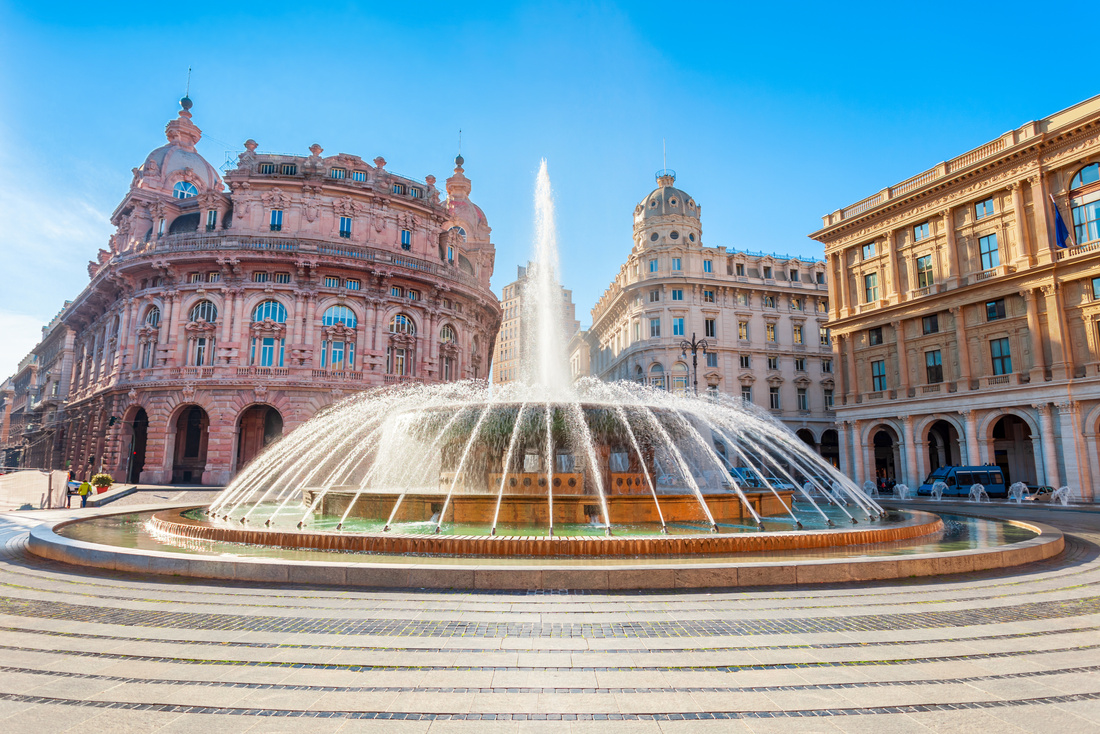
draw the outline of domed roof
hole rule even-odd
[[[140,169],[140,189],[161,189],[169,193],[179,180],[187,180],[194,184],[202,191],[222,191],[224,187],[217,170],[196,151],[195,146],[202,138],[201,130],[191,121],[191,100],[186,97],[180,100],[181,109],[177,118],[166,124],[165,133],[168,143],[156,149],[149,154]]]
[[[676,214],[693,217],[699,220],[700,214],[699,207],[691,196],[673,185],[675,178],[675,172],[668,170],[661,170],[657,174],[658,187],[639,203],[635,211],[636,218],[646,219],[662,216]]]
[[[471,223],[482,224],[487,224],[486,218],[480,207],[468,199],[458,199],[450,198],[445,202],[449,218],[461,220]]]

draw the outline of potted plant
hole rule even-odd
[[[113,483],[113,477],[106,473],[100,473],[95,475],[89,480],[91,484],[97,488],[97,493],[103,493],[107,491]]]

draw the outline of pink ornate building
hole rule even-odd
[[[266,444],[350,392],[400,382],[430,382],[487,377],[502,312],[489,287],[495,252],[485,214],[469,198],[471,187],[459,156],[442,202],[433,175],[419,181],[389,172],[381,156],[368,163],[353,154],[324,155],[320,145],[312,145],[308,156],[263,154],[252,139],[224,178],[194,150],[202,134],[191,118],[191,100],[183,98],[179,115],[166,126],[167,144],[149,153],[111,219],[117,230],[89,268],[91,282],[60,318],[74,336],[71,374],[50,376],[66,388],[63,396],[44,383],[39,392],[67,402],[51,439],[79,477],[102,468],[124,481],[224,484]]]

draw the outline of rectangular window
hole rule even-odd
[[[649,292],[649,302],[660,302],[660,289],[651,289]]]
[[[790,303],[792,310],[799,311],[803,311],[802,304],[802,300],[796,297],[792,297]]]
[[[412,198],[421,198],[422,194],[422,190],[418,188],[414,187],[410,187],[409,193]]]
[[[352,171],[352,180],[358,182],[366,182],[366,171]]]
[[[767,358],[768,370],[779,370],[779,358],[776,356],[770,356]]]
[[[704,260],[703,265],[703,273],[713,273],[713,262],[710,260]]]
[[[449,263],[453,264],[454,260],[454,251],[453,246],[447,246],[447,259]]]
[[[291,278],[290,273],[286,272],[278,272],[274,274],[274,279],[276,283],[286,284],[290,282]]]
[[[817,307],[816,309],[818,313],[828,313],[828,298],[822,298],[817,301]]]
[[[407,297],[410,301],[414,301],[419,300],[419,292],[410,288],[407,292]]]
[[[763,277],[766,279],[773,279],[773,270],[771,266],[765,266],[763,269]]]
[[[189,274],[188,279],[189,283],[199,283],[204,282],[205,277],[203,273],[195,272]]]
[[[745,341],[749,340],[749,326],[748,322],[744,321],[738,321],[738,339]]]
[[[862,247],[862,259],[867,260],[875,257],[876,253],[876,244],[873,242],[866,244]]]
[[[745,306],[749,306],[749,294],[741,292],[737,294],[737,301],[739,305]]]
[[[340,237],[345,238],[351,238],[352,221],[351,217],[341,216],[340,218],[339,233]]]
[[[794,344],[803,344],[803,327],[800,325],[795,325],[793,328],[793,336]]]
[[[220,282],[220,277],[221,273],[216,271],[211,272],[207,273],[207,282],[213,283],[216,282]]]
[[[672,301],[683,301],[683,289],[672,289]]]
[[[917,284],[919,288],[926,288],[932,286],[934,283],[932,268],[932,255],[926,255],[916,258],[917,280]]]
[[[345,282],[345,286],[348,290],[352,290],[356,291],[360,290],[361,284],[360,280],[354,279],[347,279]]]
[[[673,318],[673,336],[684,336],[684,318]]]
[[[718,357],[717,353],[711,352],[706,353],[706,366],[709,368],[714,368],[718,367]]]
[[[165,234],[166,222],[162,217],[159,221],[157,235],[162,236]]]
[[[342,180],[345,179],[347,174],[346,169],[342,168],[335,168],[335,167],[330,170],[330,175],[332,179]]]
[[[743,402],[748,403],[752,403],[752,391],[751,386],[742,386],[741,391],[741,397]]]
[[[660,318],[649,318],[650,332],[650,338],[659,338],[661,335],[660,322]]]
[[[769,342],[776,342],[776,332],[775,325],[770,323],[766,325],[766,340]]]
[[[871,346],[879,345],[883,343],[882,331],[881,327],[876,327],[868,330],[868,344]]]
[[[391,189],[393,194],[398,194],[402,195],[406,193],[406,187],[402,184],[398,183],[394,183]]]
[[[877,392],[884,391],[886,386],[885,360],[878,360],[871,363],[872,381],[873,391]]]
[[[922,333],[926,335],[940,332],[939,331],[938,318],[938,314],[933,314],[922,317]]]
[[[262,163],[259,167],[259,174],[265,175],[274,174],[276,170],[276,165],[273,163]]]
[[[830,389],[823,390],[824,405],[826,410],[832,410],[834,407],[834,391]]]
[[[941,350],[933,350],[925,353],[926,359],[926,376],[928,384],[935,384],[943,381]]]
[[[744,264],[740,263],[735,265],[735,275],[744,277],[745,273],[745,268]]]
[[[270,231],[281,231],[283,220],[283,211],[280,209],[272,209],[270,216]]]
[[[821,359],[821,369],[822,373],[833,373],[833,366],[832,359]]]
[[[805,358],[795,358],[795,367],[796,371],[805,371],[806,362]]]
[[[831,342],[830,328],[821,326],[819,328],[819,341],[822,346],[829,346]]]
[[[987,316],[987,321],[992,321],[1006,318],[1005,299],[997,299],[997,300],[986,302]]]
[[[265,272],[254,272],[252,278],[253,282],[261,283],[268,282],[269,278],[269,274]]]
[[[780,410],[780,396],[778,387],[773,386],[769,388],[769,392],[770,408],[773,410]]]
[[[816,280],[817,284],[826,284],[825,277],[825,273],[821,272],[816,272]]]
[[[865,294],[865,303],[873,303],[879,300],[878,273],[869,273],[864,276]]]
[[[739,363],[741,368],[747,369],[751,368],[751,355],[743,354],[739,356]]]
[[[296,164],[282,164],[281,169],[281,173],[284,175],[296,175],[297,171],[297,167]]]
[[[657,263],[658,263],[657,259],[650,259],[649,262],[649,273],[656,273],[658,269]]]
[[[809,411],[808,404],[807,388],[797,388],[797,406],[799,411]]]
[[[403,249],[407,250],[411,250],[411,237],[412,233],[411,230],[403,229],[401,232],[401,245]]]
[[[1100,300],[1100,277],[1092,278],[1092,294],[1093,300]]]
[[[1100,194],[1094,192],[1077,199],[1071,200],[1071,208],[1076,244],[1082,244],[1100,239]]]
[[[706,318],[705,321],[705,337],[710,338],[716,338],[716,320],[712,318]]]
[[[334,288],[339,287],[340,283],[340,278],[331,276],[326,276],[324,279],[324,286],[327,287]]]
[[[641,341],[641,326],[640,322],[636,321],[633,323],[634,329],[634,341]]]
[[[207,211],[206,228],[207,231],[212,231],[216,229],[217,215],[217,211],[212,209]]]
[[[992,197],[975,204],[975,218],[979,220],[992,215],[994,212],[994,201]]]
[[[930,229],[928,221],[914,226],[914,241],[922,241],[930,236]]]
[[[990,348],[994,375],[1004,375],[1012,373],[1012,366],[1009,339],[1005,338],[994,339],[990,341]]]
[[[706,303],[714,303],[716,299],[715,298],[715,292],[712,290],[703,290],[703,301]]]
[[[681,258],[672,258],[672,271],[679,271],[682,269],[681,264]]]
[[[982,270],[988,270],[996,267],[1000,265],[998,244],[996,234],[990,234],[979,239],[979,246]]]
[[[391,297],[403,297],[403,289],[398,286],[391,286]]]

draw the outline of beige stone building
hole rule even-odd
[[[591,374],[604,380],[633,380],[679,393],[693,389],[692,354],[681,349],[681,342],[695,336],[708,342],[707,354],[698,353],[698,390],[726,393],[767,409],[834,461],[838,444],[833,425],[834,362],[827,329],[828,293],[824,261],[704,246],[699,205],[691,195],[674,186],[675,173],[661,170],[657,177],[658,187],[637,205],[634,212],[633,247],[617,276],[592,310],[592,327],[571,341],[571,367],[575,377]]]
[[[843,468],[860,482],[877,476],[916,485],[937,465],[997,464],[1012,482],[1070,487],[1078,498],[1094,500],[1100,466],[1097,440],[1100,418],[1100,96],[1029,124],[823,218],[823,228],[810,236],[825,244],[831,285],[831,321],[842,391],[837,401]],[[1058,244],[1058,217],[1065,223],[1069,236]]]
[[[523,304],[523,290],[527,283],[529,266],[517,266],[517,279],[503,288],[500,303],[502,318],[501,326],[496,342],[496,352],[493,362],[493,373],[492,380],[494,384],[506,384],[521,378],[522,372],[522,362],[526,354],[524,339],[525,322]],[[572,299],[572,291],[563,287],[561,291],[562,299],[562,338],[567,341],[578,331],[580,325],[575,316],[576,307]]]

